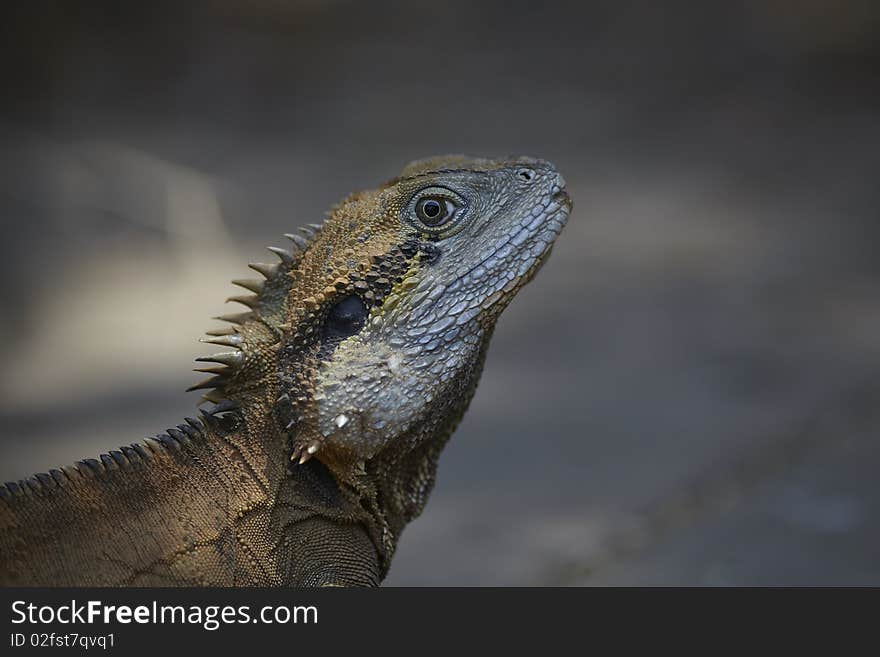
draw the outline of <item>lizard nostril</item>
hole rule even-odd
[[[534,170],[527,168],[522,168],[517,171],[517,175],[520,180],[524,182],[529,183],[535,178],[535,174]]]
[[[567,207],[570,212],[572,207],[572,203],[571,199],[566,190],[563,188],[555,192],[552,197],[553,201],[559,204]]]

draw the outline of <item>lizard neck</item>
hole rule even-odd
[[[386,567],[394,553],[401,534],[406,525],[421,514],[435,481],[439,456],[467,409],[474,395],[485,360],[488,343],[492,330],[491,326],[485,330],[485,338],[456,376],[438,388],[433,402],[427,406],[420,420],[405,434],[393,436],[390,447],[366,462],[364,475],[353,480],[352,490],[356,490],[361,507],[369,511],[371,520],[371,534],[381,547]]]
[[[227,433],[220,425],[214,433],[210,450],[223,453],[224,461],[238,461],[245,467],[242,478],[264,492],[261,500],[244,499],[237,502],[236,516],[256,511],[254,519],[260,533],[269,537],[257,558],[271,565],[276,583],[304,585],[377,585],[387,572],[391,555],[381,540],[384,533],[375,516],[369,513],[360,502],[361,497],[356,489],[339,481],[320,460],[314,459],[299,465],[290,462],[291,444],[290,436],[281,430],[270,404],[250,403],[236,413],[229,414]]]

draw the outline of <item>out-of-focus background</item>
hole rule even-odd
[[[575,211],[549,263],[502,317],[472,409],[442,456],[437,486],[424,514],[404,532],[388,585],[880,584],[880,41],[877,3],[834,0],[754,0],[739,3],[590,1],[567,6],[541,2],[244,0],[64,3],[37,0],[6,9],[3,31],[0,181],[0,480],[16,478],[153,435],[194,412],[192,358],[206,352],[197,341],[251,262],[297,225],[315,221],[340,197],[393,176],[409,160],[435,153],[530,154],[554,160],[568,181]]]

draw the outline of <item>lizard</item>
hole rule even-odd
[[[232,281],[250,294],[230,298],[244,305],[245,312],[218,317],[229,325],[209,331],[204,341],[221,346],[222,352],[198,359],[208,378],[194,386],[213,407],[158,436],[0,487],[0,584],[7,586],[376,586],[385,578],[403,528],[422,511],[434,483],[438,458],[473,397],[496,322],[503,309],[545,262],[573,207],[562,177],[550,162],[530,157],[481,158],[450,154],[412,162],[395,178],[370,191],[355,192],[334,207],[321,224],[311,224],[290,235],[290,249],[270,248],[279,261],[249,265],[261,278]]]

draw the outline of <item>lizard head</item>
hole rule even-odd
[[[245,314],[225,317],[234,327],[213,332],[211,341],[233,348],[209,358],[221,366],[205,370],[215,376],[196,387],[215,388],[206,398],[227,405],[265,404],[278,427],[290,437],[291,458],[298,463],[315,456],[338,473],[362,472],[366,462],[390,451],[412,451],[427,437],[451,432],[471,397],[480,373],[484,351],[498,315],[544,262],[572,207],[562,178],[549,162],[523,157],[493,160],[458,156],[443,156],[410,163],[399,176],[376,189],[354,194],[335,207],[321,226],[312,226],[292,238],[294,251],[276,250],[280,263],[250,265],[265,276],[266,281],[237,281],[255,295],[234,298],[250,308]]]

